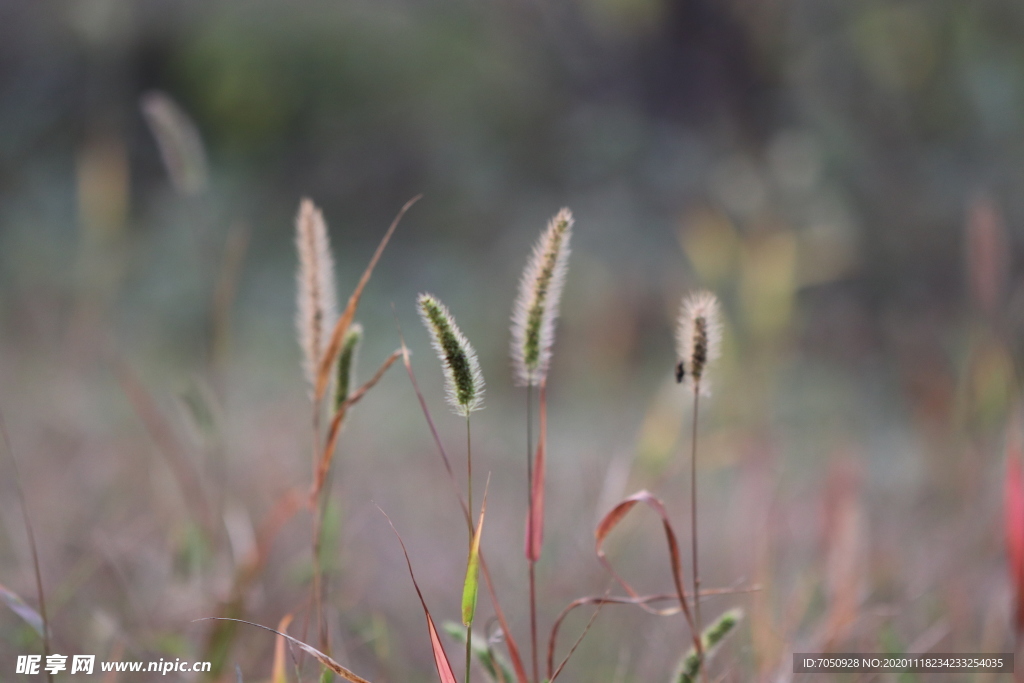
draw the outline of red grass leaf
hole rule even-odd
[[[434,659],[441,683],[458,683],[437,633],[435,625],[421,591],[416,581],[410,559],[403,540],[389,517],[381,510],[397,537],[402,548],[413,584],[425,615],[428,627]]]
[[[693,637],[696,649],[700,651],[699,638],[686,599],[683,583],[683,573],[677,539],[663,503],[649,491],[641,490],[619,503],[600,521],[595,532],[595,550],[599,560],[613,577],[632,598],[640,598],[639,594],[615,571],[605,554],[603,544],[608,535],[637,504],[642,502],[656,512],[661,518],[668,546],[674,583],[681,610],[686,618]],[[661,612],[642,603],[637,603],[646,611],[657,614]]]
[[[355,316],[362,293],[374,269],[397,226],[401,219],[411,206],[423,196],[417,195],[406,203],[398,213],[381,241],[356,287],[349,299],[345,309],[335,325],[330,341],[320,361],[315,390],[315,400],[316,406],[322,400],[332,374],[336,357],[340,350],[343,339]]]
[[[533,563],[539,561],[542,550],[544,530],[544,496],[546,473],[546,445],[547,419],[546,382],[541,382],[539,396],[539,414],[540,430],[534,466],[532,486],[532,507],[527,513],[525,550],[526,558]]]
[[[1009,566],[1015,594],[1015,626],[1018,633],[1024,630],[1024,472],[1022,472],[1022,448],[1017,425],[1012,425],[1007,431],[1007,453],[1006,476],[1004,484],[1004,519]]]

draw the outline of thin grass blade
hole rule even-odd
[[[244,620],[220,617],[206,617],[195,621],[215,620],[226,621],[232,621],[257,627],[275,634],[285,639],[316,659],[320,664],[342,678],[353,683],[371,683],[349,670],[324,653],[294,637],[272,628],[257,623]]]
[[[614,605],[643,606],[658,602],[674,601],[678,604],[678,595],[674,593],[658,594],[634,597],[622,596],[584,596],[573,601],[558,615],[553,624],[548,644],[547,663],[550,681],[554,668],[554,658],[556,651],[558,634],[565,619],[577,608],[587,605]],[[701,599],[712,596],[736,595],[760,591],[761,587],[757,584],[749,587],[701,589],[700,594]],[[681,608],[674,606],[663,610],[658,610],[657,614],[661,616],[671,616],[681,612]]]
[[[173,473],[189,512],[206,533],[212,536],[214,525],[210,506],[204,493],[203,478],[188,456],[183,445],[158,405],[156,400],[146,387],[142,384],[132,368],[126,362],[120,362],[117,367],[118,380],[125,395],[153,442]]]
[[[401,352],[396,350],[385,360],[371,379],[350,395],[338,408],[332,417],[328,431],[325,446],[318,463],[316,476],[312,492],[311,501],[315,499],[323,485],[333,457],[340,429],[348,410],[362,399],[368,391],[376,385],[388,370],[401,355]]]
[[[22,515],[22,519],[29,545],[31,556],[39,606],[39,612],[42,634],[44,656],[50,656],[50,625],[47,614],[45,594],[36,541],[17,465],[17,460],[2,411],[0,411],[0,436],[9,458],[15,486]],[[54,679],[54,674],[47,669],[47,680],[51,683]]]
[[[0,583],[0,598],[15,614],[36,631],[39,636],[43,638],[44,632],[44,627],[42,617],[35,609],[30,606],[18,595]]]
[[[461,609],[463,625],[468,627],[472,624],[476,609],[479,585],[479,555],[481,535],[486,511],[487,491],[489,487],[490,476],[488,477],[479,519],[472,541],[467,564],[467,570],[463,588]]]
[[[416,203],[423,195],[417,195],[408,201],[400,210],[382,239],[355,289],[349,299],[344,311],[336,323],[329,342],[321,359],[315,387],[315,401],[318,405],[323,397],[329,384],[335,362],[345,336],[355,316],[362,293],[371,276],[374,269],[390,239],[402,218],[412,205]]]
[[[504,658],[494,651],[483,636],[474,633],[472,638],[471,647],[473,653],[484,670],[494,683],[512,683],[514,679],[512,672]],[[465,643],[466,635],[466,629],[454,622],[449,621],[442,624],[442,629],[454,640],[461,645]]]
[[[378,507],[387,520],[398,539],[404,554],[412,581],[426,618],[436,667],[441,683],[458,683],[439,637],[433,620],[421,591],[415,578],[409,556],[403,540],[389,517]]]
[[[286,654],[285,647],[287,642],[285,638],[281,636],[277,636],[275,644],[275,650],[272,671],[272,683],[287,683],[285,655]],[[278,625],[277,630],[281,632],[285,632],[293,619],[293,614],[287,614],[281,620]]]

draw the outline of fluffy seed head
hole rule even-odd
[[[434,347],[442,363],[445,376],[448,401],[457,414],[467,416],[472,412],[481,408],[483,402],[484,382],[475,351],[459,329],[447,308],[435,296],[425,293],[419,295],[418,300],[421,318],[431,335]]]
[[[305,374],[311,385],[315,385],[317,367],[328,342],[326,331],[334,327],[336,315],[336,288],[334,278],[334,263],[327,232],[327,227],[321,212],[310,200],[303,198],[296,221],[296,243],[299,259],[299,266],[297,274],[297,306],[296,323],[299,342],[303,352],[303,363]]]
[[[690,295],[683,300],[680,311],[677,332],[677,346],[678,362],[676,370],[677,382],[687,381],[696,390],[700,390],[709,365],[718,358],[721,338],[721,326],[718,301],[714,294],[706,290],[702,290]],[[707,390],[706,381],[702,387]]]
[[[335,376],[333,409],[337,411],[348,397],[355,380],[355,366],[358,349],[363,336],[363,327],[358,323],[353,323],[346,332],[337,360]]]
[[[518,385],[529,386],[540,384],[546,376],[550,362],[554,333],[570,250],[569,246],[574,220],[570,209],[562,208],[550,222],[536,243],[529,261],[521,277],[518,296],[514,305],[513,315],[511,351]]]

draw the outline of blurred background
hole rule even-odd
[[[711,287],[724,302],[725,348],[699,422],[703,585],[761,590],[708,600],[704,617],[741,605],[747,617],[712,669],[727,680],[789,680],[791,652],[1003,652],[1013,650],[1014,591],[1006,565],[1002,511],[1006,434],[1013,432],[1024,315],[1020,227],[1024,214],[1024,7],[1009,0],[956,4],[908,0],[607,0],[468,2],[214,2],[150,0],[0,0],[0,401],[36,536],[56,652],[110,659],[214,659],[223,677],[269,680],[274,638],[253,628],[223,631],[192,619],[229,613],[272,626],[290,612],[301,636],[311,570],[309,512],[287,515],[289,492],[309,488],[310,402],[295,338],[294,216],[303,195],[323,207],[338,265],[339,300],[345,300],[402,203],[421,192],[380,262],[358,311],[366,332],[358,373],[366,379],[399,343],[398,318],[426,399],[454,462],[463,462],[463,424],[444,405],[441,372],[415,311],[415,294],[428,290],[447,302],[480,355],[488,390],[486,409],[474,416],[475,470],[493,473],[484,547],[519,646],[528,649],[523,523],[525,499],[525,395],[511,383],[507,327],[520,271],[540,230],[562,205],[578,220],[549,387],[549,483],[545,555],[538,566],[542,643],[556,614],[576,596],[604,594],[609,582],[593,553],[593,526],[616,501],[644,486],[663,498],[687,546],[689,399],[673,381],[675,317],[683,294]],[[384,508],[402,533],[434,618],[457,621],[466,545],[461,515],[408,378],[399,363],[355,409],[341,437],[327,518],[328,615],[335,658],[373,681],[434,681],[429,642],[397,542],[374,503]],[[609,605],[563,674],[565,680],[666,681],[687,640],[684,621]],[[609,556],[643,593],[672,591],[664,539],[657,520],[636,512],[608,542]],[[36,606],[32,563],[9,458],[0,481],[0,583]],[[43,647],[32,627],[8,609],[0,613],[0,667]],[[566,621],[563,654],[590,617],[581,609]],[[493,614],[481,597],[481,622]]]

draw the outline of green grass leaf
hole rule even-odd
[[[472,539],[468,560],[462,595],[462,624],[468,627],[472,624],[476,608],[479,589],[479,552],[482,530],[486,509],[487,491],[486,487],[478,523]]]

